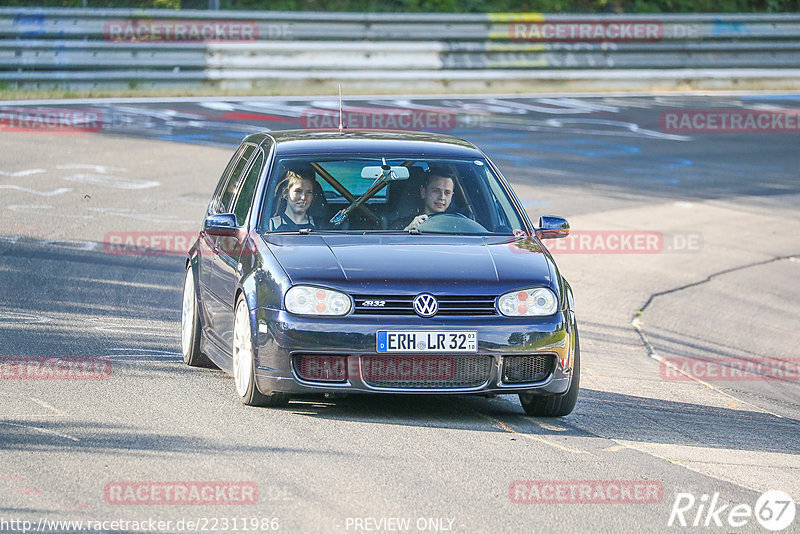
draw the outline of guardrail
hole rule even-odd
[[[736,83],[744,80],[800,84],[800,14],[756,15],[572,15],[512,14],[451,15],[143,10],[30,9],[0,8],[0,85],[20,89],[61,87],[67,89],[131,87],[212,86],[317,92],[342,79],[366,89],[515,89],[528,83],[541,84],[573,80],[592,85],[650,86],[701,81]]]

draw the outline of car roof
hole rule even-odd
[[[275,143],[277,156],[291,155],[361,153],[381,155],[395,154],[402,155],[419,155],[448,157],[484,158],[482,152],[471,143],[459,138],[441,134],[405,131],[359,130],[347,130],[340,134],[338,130],[284,130],[265,132],[247,137],[252,141],[261,143],[270,139]]]

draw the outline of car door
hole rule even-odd
[[[230,210],[236,217],[237,225],[241,229],[237,235],[218,239],[218,252],[215,257],[215,264],[212,277],[212,287],[215,293],[225,305],[225,312],[221,312],[215,319],[221,340],[227,350],[232,347],[233,320],[234,316],[235,296],[242,270],[241,256],[251,252],[246,243],[248,238],[246,224],[258,180],[263,172],[265,159],[264,152],[261,148],[256,148],[234,194]]]
[[[214,236],[210,235],[202,228],[200,232],[199,243],[198,277],[201,300],[205,303],[210,297],[209,293],[210,289],[211,272],[213,263],[215,240]],[[241,145],[234,154],[228,164],[220,179],[207,209],[206,217],[220,213],[219,206],[222,193],[225,189],[230,178],[233,169],[241,158],[246,145]],[[207,317],[204,317],[204,325],[208,326],[208,322]]]
[[[205,241],[211,249],[202,268],[205,267],[205,281],[207,285],[207,298],[205,303],[205,309],[207,322],[205,331],[207,338],[222,348],[228,347],[224,341],[226,336],[224,319],[227,313],[232,313],[232,305],[227,302],[224,295],[220,294],[220,286],[216,282],[220,261],[220,245],[224,245],[231,239],[227,236],[217,236],[206,233]],[[209,215],[230,213],[233,198],[250,159],[256,147],[252,144],[246,142],[238,152],[238,157],[231,170],[229,175],[222,183],[215,203],[211,205]]]

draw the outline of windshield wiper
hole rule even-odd
[[[268,232],[266,231],[260,232],[264,235],[296,235],[298,234],[303,235],[307,235],[313,233],[324,233],[326,230],[307,228],[303,228],[296,230],[290,230],[274,231]]]

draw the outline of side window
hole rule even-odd
[[[253,199],[253,195],[264,163],[264,153],[260,149],[249,171],[242,182],[241,187],[235,202],[235,206],[232,212],[236,215],[237,225],[243,225]]]
[[[239,160],[243,151],[246,147],[240,146],[235,153],[227,165],[218,183],[208,209],[207,214],[210,215],[221,213],[220,206],[220,198],[229,180],[232,169]]]
[[[242,173],[245,169],[247,163],[255,148],[255,145],[246,145],[241,157],[236,164],[222,193],[218,206],[221,213],[230,213],[233,196],[237,189]]]

